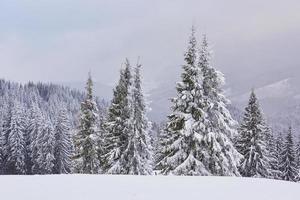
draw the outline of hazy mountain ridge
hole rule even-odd
[[[275,81],[269,80],[267,84],[263,84],[255,87],[255,90],[259,99],[261,106],[273,130],[277,133],[284,132],[289,124],[293,126],[295,131],[300,130],[300,89],[298,86],[300,82],[296,76],[292,77],[285,77],[278,81],[277,78],[282,76],[276,76]],[[155,87],[147,92],[148,93],[147,98],[149,102],[149,106],[151,109],[149,112],[150,119],[156,122],[164,121],[171,110],[171,100],[176,94],[176,82],[166,81],[160,83]],[[230,109],[234,118],[239,122],[242,118],[244,107],[247,103],[251,89],[250,87],[248,92],[242,92],[238,93],[231,88],[235,88],[228,84],[225,88],[225,92],[231,101]],[[95,92],[97,96],[106,100],[106,101],[110,101],[113,91],[113,87],[99,82],[95,82]],[[76,82],[63,83],[63,84],[75,89],[84,90],[84,83]]]

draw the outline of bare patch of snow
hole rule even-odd
[[[20,200],[20,199],[41,200],[64,200],[68,199],[73,200],[106,200],[110,199],[123,200],[181,200],[185,199],[234,200],[257,200],[261,199],[286,200],[298,199],[300,195],[299,183],[288,182],[262,179],[238,178],[232,177],[186,177],[164,176],[134,176],[90,175],[52,175],[48,176],[0,176],[0,187],[1,199]]]

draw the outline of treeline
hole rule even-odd
[[[73,131],[78,123],[78,115],[80,104],[84,98],[84,93],[64,87],[53,84],[32,83],[20,84],[4,80],[0,80],[0,169],[0,174],[41,174],[64,173],[70,173],[73,165],[71,161],[71,157],[73,153],[73,142],[72,137]],[[105,103],[97,99],[99,110],[105,110]]]
[[[40,126],[33,126],[33,122],[28,123],[26,131],[22,131],[22,113],[18,103],[13,103],[13,109],[6,111],[8,117],[5,121],[1,137],[1,149],[5,161],[1,161],[4,171],[14,170],[14,173],[22,173],[25,165],[26,172],[43,174],[50,173],[116,174],[152,175],[157,174],[167,175],[210,176],[236,176],[268,178],[291,181],[298,181],[300,168],[300,141],[294,142],[291,126],[285,135],[273,135],[264,116],[254,91],[252,91],[240,125],[233,119],[228,109],[229,101],[223,94],[222,88],[225,83],[223,75],[212,66],[210,51],[206,35],[199,46],[193,28],[184,58],[185,63],[182,67],[181,80],[176,86],[177,95],[172,100],[172,112],[161,127],[154,126],[147,118],[147,106],[142,88],[141,66],[138,62],[133,68],[127,59],[120,72],[120,79],[113,92],[113,98],[106,111],[99,111],[99,105],[93,93],[93,83],[90,73],[86,86],[86,92],[80,106],[80,113],[74,134],[70,134],[66,112],[61,110],[50,126],[48,119],[44,122],[45,117],[29,117],[29,121],[42,122]],[[30,113],[40,113],[34,110],[33,105]],[[31,127],[42,127],[39,131]],[[158,130],[159,134],[154,134],[154,130]]]

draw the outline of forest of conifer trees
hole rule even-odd
[[[264,178],[300,182],[300,140],[296,140],[291,124],[286,124],[286,132],[278,135],[270,127],[253,88],[240,123],[233,118],[229,108],[230,102],[224,94],[223,89],[225,82],[224,75],[213,66],[211,49],[205,34],[199,43],[196,37],[194,28],[192,29],[182,67],[181,80],[176,86],[176,95],[172,100],[171,112],[160,126],[152,122],[146,117],[149,109],[143,88],[142,66],[139,62],[133,66],[127,58],[120,71],[119,80],[114,89],[112,101],[108,103],[95,96],[91,72],[88,76],[84,93],[64,87],[52,84],[33,83],[21,84],[0,80],[0,174],[6,174],[119,174],[142,175],[175,175],[198,176],[230,176]]]

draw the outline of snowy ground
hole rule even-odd
[[[241,200],[282,200],[299,199],[300,195],[300,184],[280,181],[257,179],[234,178],[220,177],[173,177],[151,176],[146,177],[136,176],[114,176],[92,175],[63,175],[57,176],[53,175],[51,176],[0,176],[0,196],[1,200],[11,199],[16,200],[24,199],[25,200],[57,200],[61,199],[68,200],[106,200],[110,199],[123,200],[183,200],[188,199],[201,200],[205,199],[213,200],[217,199],[222,200],[228,199],[233,200],[237,199]]]

